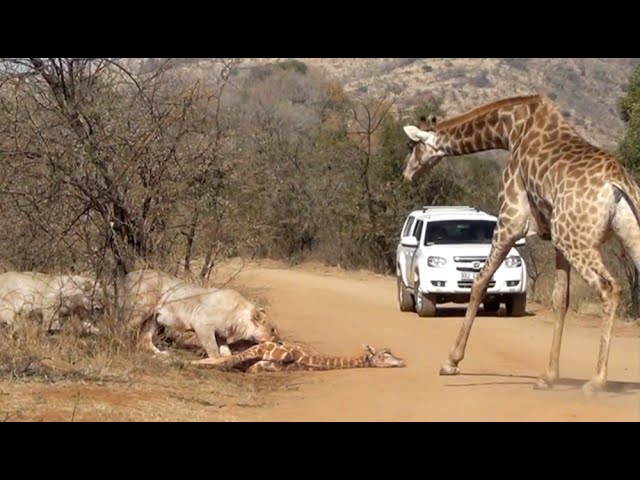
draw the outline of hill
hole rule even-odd
[[[442,105],[447,115],[452,116],[484,103],[509,96],[544,93],[556,101],[566,115],[589,141],[608,149],[614,148],[625,128],[617,113],[617,101],[622,96],[632,69],[639,63],[638,59],[624,58],[609,59],[605,58],[298,58],[310,67],[320,69],[343,86],[347,92],[379,94],[387,91],[395,97],[399,108],[410,108],[417,103],[432,96],[442,100]],[[178,59],[178,63],[192,72],[205,73],[211,65],[211,59]],[[285,59],[269,58],[243,59],[243,67],[249,67]]]

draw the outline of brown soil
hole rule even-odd
[[[579,388],[594,372],[599,340],[598,317],[569,313],[563,343],[560,386],[551,391],[536,391],[531,386],[546,364],[551,340],[553,315],[546,307],[530,304],[527,318],[481,315],[476,319],[459,377],[440,377],[437,372],[456,336],[464,314],[464,306],[445,307],[437,318],[423,318],[397,310],[395,279],[366,272],[348,272],[312,264],[294,268],[265,262],[248,265],[230,284],[262,300],[289,340],[300,340],[325,354],[358,354],[363,343],[389,348],[409,363],[405,369],[364,369],[337,371],[260,374],[225,373],[188,366],[163,372],[161,367],[121,382],[53,382],[14,380],[0,382],[0,421],[500,421],[640,421],[640,326],[617,324],[609,365],[609,388],[595,398],[586,399]]]

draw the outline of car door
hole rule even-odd
[[[415,238],[414,240],[413,235],[415,224],[415,215],[410,215],[404,223],[402,231],[397,253],[397,260],[398,274],[401,275],[405,285],[411,287],[411,285],[408,281],[411,277],[407,277],[407,273],[411,271],[411,259],[415,250],[411,242],[415,243]]]
[[[417,253],[422,239],[424,228],[424,220],[417,220],[413,228],[412,235],[415,239],[416,246],[411,248],[407,248],[408,253],[407,256],[407,268],[405,276],[408,282],[408,287],[413,288],[415,280],[415,264],[418,257]]]

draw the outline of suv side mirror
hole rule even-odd
[[[413,236],[409,237],[405,237],[402,241],[402,245],[406,247],[414,248],[418,248],[419,243],[417,238]]]
[[[526,242],[524,238],[522,238],[515,242],[515,247],[519,247],[527,245],[526,244]]]

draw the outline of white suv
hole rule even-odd
[[[410,213],[404,223],[396,256],[397,281],[399,306],[401,311],[414,311],[423,317],[436,315],[436,305],[442,303],[468,303],[473,280],[484,264],[490,252],[493,233],[497,218],[475,208],[464,206],[454,206],[446,207],[428,206]],[[484,312],[498,313],[501,303],[505,303],[507,314],[511,316],[524,316],[526,307],[527,275],[525,263],[516,249],[512,248],[505,260],[492,277],[483,300]],[[525,245],[525,239],[516,242],[516,247]]]

